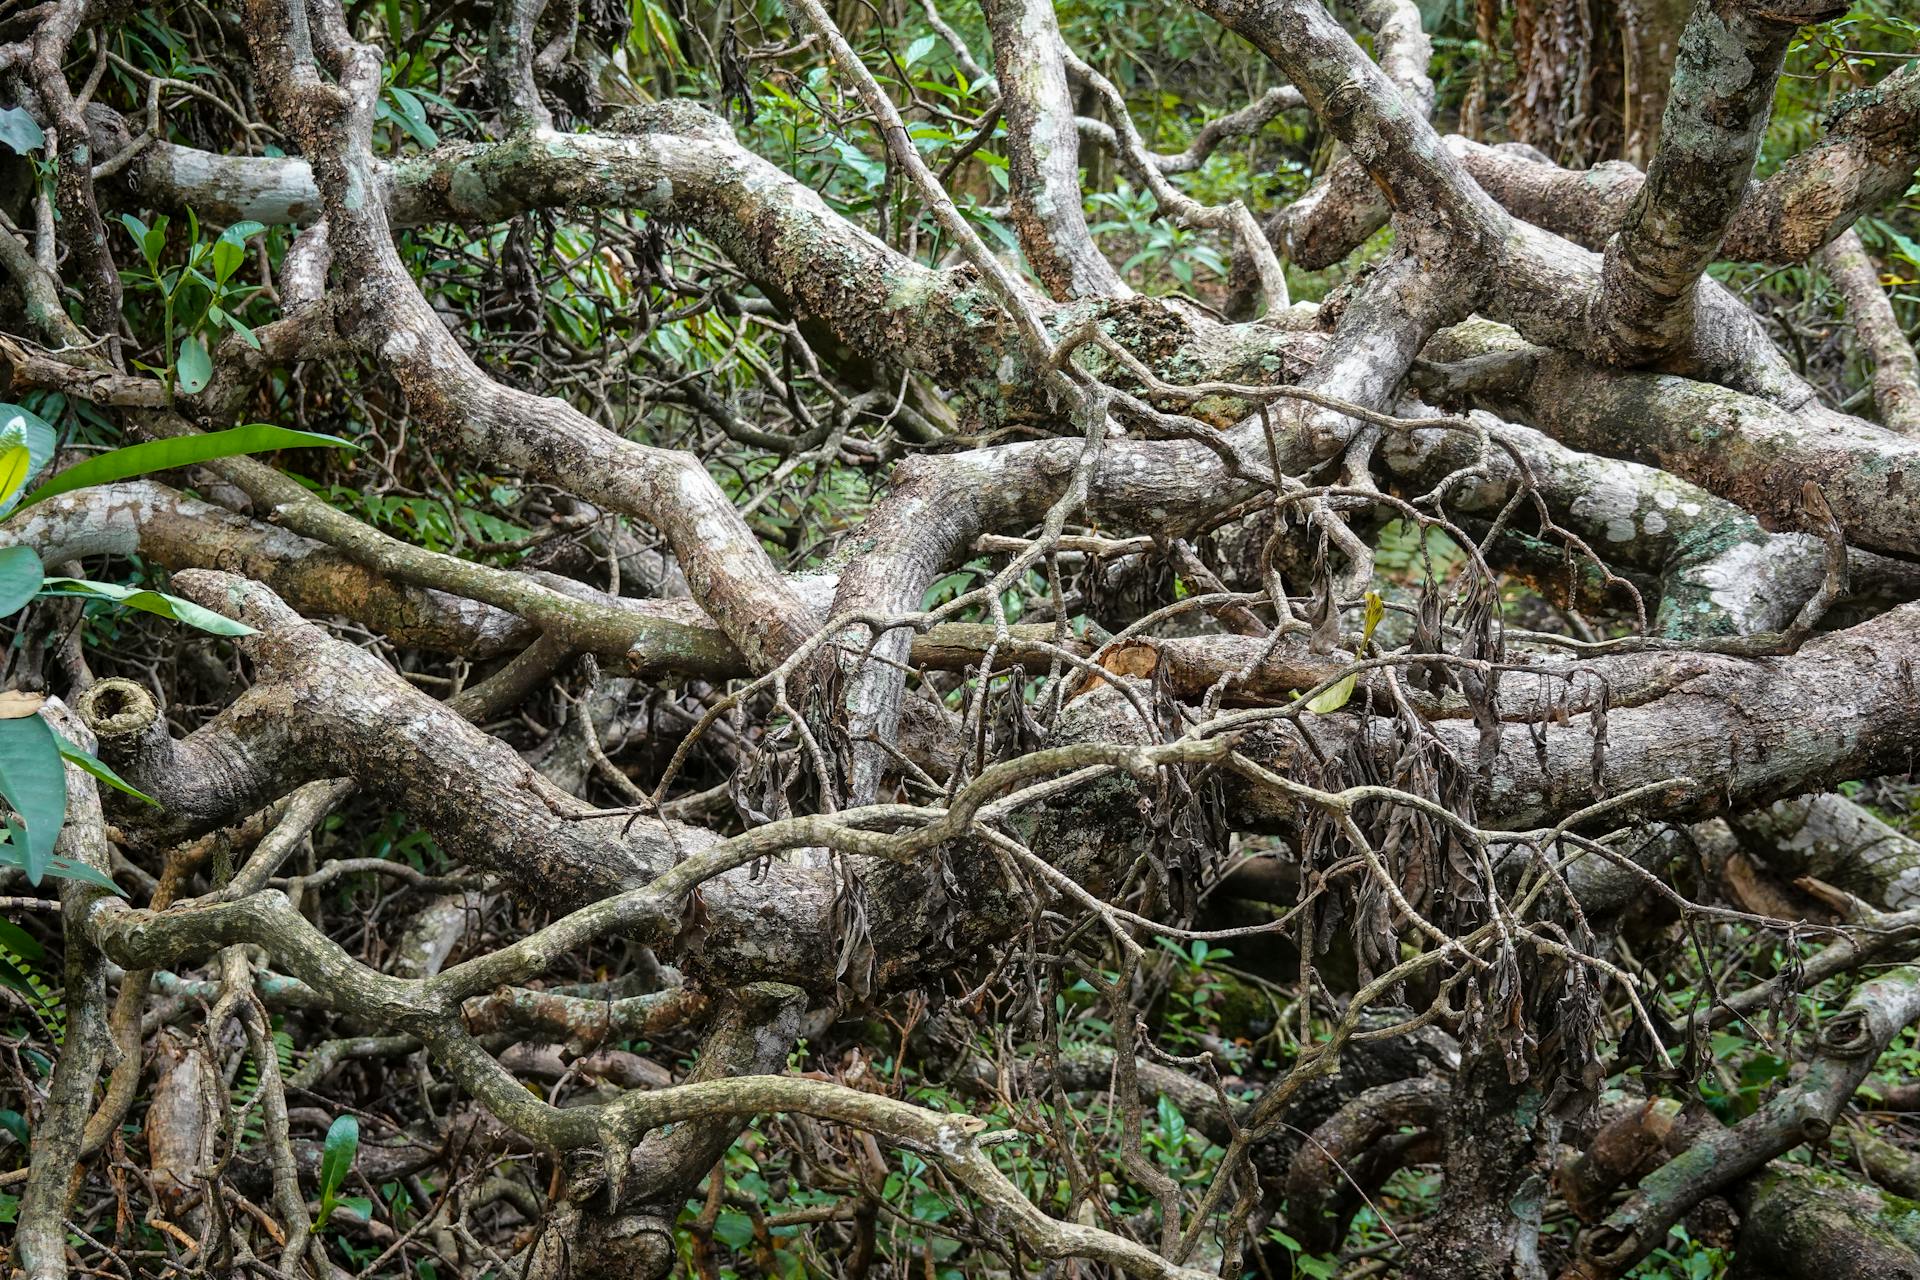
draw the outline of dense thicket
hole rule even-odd
[[[0,1211],[20,1275],[125,1277],[1321,1277],[1920,1276],[1920,878],[1913,765],[1920,727],[1920,27],[1896,0],[1352,0],[959,1],[213,0],[155,7],[52,0],[0,12],[0,597],[10,632],[1,698]]]

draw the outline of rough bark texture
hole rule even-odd
[[[1920,1012],[1920,852],[1908,816],[1920,722],[1920,396],[1909,297],[1863,249],[1920,235],[1900,200],[1920,159],[1920,62],[1851,51],[1818,141],[1752,182],[1776,102],[1810,101],[1809,60],[1871,35],[1824,0],[1527,0],[1514,10],[1515,96],[1495,102],[1497,5],[1430,31],[1409,0],[1193,0],[1152,48],[1087,48],[1087,13],[1038,0],[990,0],[968,17],[789,0],[784,12],[520,1],[442,8],[264,0],[147,14],[61,0],[0,19],[0,278],[0,527],[0,594],[12,620],[0,695],[8,1020],[0,1105],[27,1128],[12,1255],[22,1274],[505,1275],[561,1280],[737,1274],[1198,1276],[1305,1270],[1302,1252],[1427,1280],[1611,1280],[1734,1205],[1731,1274],[1913,1275],[1916,1162],[1896,1124],[1847,1109],[1908,1102],[1880,1064]],[[257,419],[344,435],[355,448],[238,456],[224,430]],[[1719,262],[1800,263],[1825,272],[1707,274]],[[1393,1244],[1352,1240],[1369,1203]]]

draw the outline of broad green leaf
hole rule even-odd
[[[342,1185],[357,1155],[359,1136],[357,1120],[352,1114],[343,1114],[331,1123],[323,1145],[323,1157],[321,1169],[321,1190],[323,1195],[337,1192]]]
[[[299,447],[331,446],[356,449],[352,442],[333,436],[293,430],[264,423],[255,423],[218,432],[152,441],[102,453],[57,474],[25,499],[25,507],[69,491],[222,458]]]
[[[1349,701],[1356,686],[1357,674],[1349,674],[1308,701],[1305,709],[1314,714],[1326,714],[1341,708]]]
[[[1894,255],[1905,259],[1913,265],[1920,266],[1920,246],[1883,218],[1869,217],[1860,220],[1857,228],[1865,235],[1870,246],[1877,245],[1878,240],[1883,237],[1889,242]],[[1912,190],[1906,193],[1909,198],[1920,193],[1920,183],[1916,183]]]
[[[245,260],[245,240],[265,230],[264,224],[255,221],[247,220],[232,224],[226,228],[211,249],[211,257],[216,281],[223,285]]]
[[[971,584],[975,576],[973,570],[963,569],[943,576],[934,582],[924,594],[921,609],[929,609],[965,592]]]
[[[924,35],[914,40],[909,46],[903,60],[903,66],[909,68],[927,56],[934,48],[936,41],[934,35]]]
[[[884,164],[874,159],[846,140],[836,137],[828,140],[841,160],[859,176],[870,190],[878,188],[885,179],[886,169]]]
[[[125,781],[109,766],[87,751],[56,734],[61,757],[97,779],[118,790],[157,808],[161,807],[158,801]]]
[[[51,595],[95,597],[181,622],[212,634],[243,637],[255,633],[251,627],[181,598],[149,589],[63,577],[51,577],[45,580],[45,593]]]
[[[138,244],[151,272],[157,277],[159,273],[159,262],[165,247],[166,233],[169,221],[166,215],[159,215],[151,227],[132,215],[123,213],[121,221]]]
[[[0,516],[10,512],[18,502],[20,493],[28,481],[51,461],[57,438],[52,427],[37,415],[18,405],[0,403]]]
[[[713,1235],[734,1250],[742,1250],[751,1244],[754,1238],[753,1222],[746,1214],[730,1211],[723,1211],[714,1220]]]
[[[331,1124],[324,1142],[320,1174],[321,1209],[315,1224],[316,1230],[325,1225],[337,1202],[337,1195],[353,1165],[359,1144],[358,1122],[351,1114],[342,1114]]]
[[[51,461],[56,443],[56,434],[52,426],[33,412],[15,404],[0,404],[0,442],[10,446],[23,445],[28,449],[32,459],[32,471],[36,472]]]
[[[0,721],[0,795],[24,823],[24,848],[18,851],[30,884],[39,885],[53,858],[53,848],[65,816],[67,801],[65,772],[55,735],[45,721],[38,715]]]
[[[429,124],[424,106],[419,98],[412,92],[398,86],[390,86],[387,91],[394,104],[394,113],[410,136],[423,148],[430,149],[438,145],[438,137]]]
[[[1170,1147],[1177,1148],[1184,1143],[1187,1130],[1186,1122],[1183,1115],[1164,1094],[1159,1097],[1157,1104],[1157,1118],[1162,1129],[1165,1133]]]
[[[1920,266],[1920,246],[1913,241],[1890,226],[1883,227],[1900,256],[1916,266]]]
[[[10,951],[16,956],[30,964],[41,964],[45,955],[44,946],[12,921],[0,918],[0,950]]]
[[[260,341],[252,329],[229,313],[222,312],[221,320],[235,333],[256,350],[262,349]]]
[[[44,567],[36,551],[26,546],[0,547],[0,617],[10,616],[20,610],[39,591],[44,575]]]
[[[223,285],[245,260],[245,250],[239,242],[229,240],[224,237],[213,246],[211,257],[215,280]]]
[[[204,344],[196,335],[181,339],[176,365],[178,389],[188,394],[194,394],[205,388],[211,378],[212,368],[210,357]]]
[[[30,114],[22,108],[16,106],[0,110],[0,140],[17,154],[24,155],[43,146],[45,142],[44,132]]]

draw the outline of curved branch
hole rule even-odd
[[[1428,357],[1461,362],[1457,385],[1502,416],[1520,418],[1575,449],[1629,458],[1665,469],[1747,509],[1768,529],[1790,529],[1800,524],[1799,497],[1804,481],[1819,485],[1850,543],[1897,556],[1920,559],[1920,442],[1838,413],[1797,414],[1750,395],[1672,375],[1610,370],[1566,354],[1531,348],[1498,326],[1474,322],[1448,330],[1429,348]]]
[[[1114,124],[1117,149],[1122,160],[1151,190],[1162,213],[1172,218],[1177,225],[1207,227],[1231,235],[1252,264],[1254,274],[1260,282],[1268,314],[1279,315],[1290,303],[1284,271],[1250,210],[1238,199],[1219,206],[1207,206],[1186,195],[1168,181],[1157,157],[1148,152],[1116,85],[1068,51],[1062,53],[1074,75],[1099,93]]]
[[[518,649],[533,639],[534,629],[519,617],[456,594],[405,585],[322,544],[286,529],[249,520],[148,480],[72,491],[35,506],[0,529],[0,545],[32,545],[49,564],[98,555],[144,558],[171,570],[220,567],[263,582],[305,615],[349,617],[386,635],[395,642],[483,659]]]
[[[1685,347],[1691,338],[1699,280],[1717,254],[1731,218],[1740,205],[1771,112],[1775,86],[1796,29],[1834,17],[1844,10],[1828,0],[1792,0],[1783,6],[1750,0],[1698,0],[1682,36],[1658,146],[1643,188],[1607,248],[1592,319],[1601,356],[1622,364],[1651,363]]]
[[[1718,250],[1723,259],[1781,266],[1805,260],[1868,212],[1897,199],[1907,190],[1920,160],[1920,65],[1909,60],[1871,88],[1848,94],[1836,104],[1823,139],[1787,160],[1773,176],[1745,188]],[[1645,186],[1646,176],[1631,164],[1611,160],[1580,171],[1559,167],[1525,144],[1488,145],[1456,134],[1443,139],[1481,186],[1512,215],[1591,249],[1601,249],[1622,224]],[[1325,183],[1276,217],[1274,234],[1300,266],[1318,270],[1342,260],[1388,221],[1389,209],[1377,188],[1356,179],[1332,190],[1337,168]]]
[[[584,496],[599,506],[644,518],[667,536],[695,596],[749,661],[762,670],[796,647],[816,625],[810,609],[772,563],[743,519],[694,457],[630,442],[595,423],[565,403],[503,387],[485,376],[427,303],[395,250],[370,159],[371,97],[379,88],[379,61],[370,49],[347,42],[340,54],[350,68],[340,89],[323,84],[297,65],[300,52],[279,7],[262,1],[250,6],[255,57],[283,116],[295,126],[321,186],[334,262],[354,262],[359,278],[341,301],[340,329],[395,377],[421,424],[452,447]]]
[[[1608,1280],[1623,1273],[1665,1239],[1668,1230],[1705,1197],[1760,1169],[1770,1160],[1806,1142],[1822,1140],[1892,1039],[1920,1016],[1920,970],[1904,967],[1857,988],[1842,1011],[1821,1030],[1820,1053],[1803,1077],[1734,1127],[1710,1130],[1672,1160],[1643,1179],[1628,1201],[1580,1238],[1579,1259],[1562,1274],[1562,1280]]]
[[[1401,1167],[1436,1155],[1450,1091],[1447,1081],[1432,1077],[1416,1077],[1377,1086],[1354,1097],[1315,1129],[1294,1155],[1286,1178],[1287,1226],[1308,1252],[1319,1254],[1337,1250],[1346,1238],[1348,1224],[1365,1199]]]
[[[1847,313],[1870,368],[1874,402],[1886,427],[1910,436],[1920,436],[1920,361],[1897,318],[1880,280],[1880,273],[1855,231],[1849,229],[1820,251],[1819,260],[1845,300]]]
[[[1749,190],[1722,250],[1731,259],[1779,264],[1802,261],[1856,221],[1863,214],[1901,197],[1911,184],[1916,167],[1920,167],[1920,62],[1908,60],[1876,85],[1844,96],[1835,106],[1823,140],[1787,160],[1774,175]]]
[[[1920,906],[1920,842],[1877,818],[1870,811],[1836,794],[1777,802],[1763,809],[1730,817],[1730,824],[1745,849],[1786,880],[1810,876],[1853,894],[1875,906],[1901,912]]]
[[[1060,299],[1127,295],[1130,291],[1095,244],[1084,215],[1079,175],[1078,138],[1066,65],[1067,52],[1054,15],[1052,0],[981,0],[989,28],[1002,110],[1005,116],[1013,224],[1028,261],[1050,294]]]
[[[1148,153],[1147,162],[1164,175],[1173,176],[1198,171],[1221,145],[1239,138],[1254,135],[1270,121],[1286,111],[1305,107],[1305,99],[1295,87],[1288,85],[1269,89],[1259,98],[1235,111],[1208,121],[1196,132],[1186,148],[1177,153]],[[1090,140],[1117,152],[1121,148],[1114,128],[1105,122],[1081,116],[1076,122],[1083,140]]]
[[[1444,225],[1452,235],[1453,252],[1471,254],[1503,225],[1506,215],[1466,176],[1427,122],[1424,109],[1415,111],[1380,66],[1367,57],[1317,0],[1192,0],[1196,8],[1242,36],[1268,56],[1301,91],[1307,102],[1387,193],[1394,210],[1421,229]]]

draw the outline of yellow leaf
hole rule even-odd
[[[0,692],[0,719],[20,719],[35,715],[46,700],[44,695],[17,691]]]
[[[1368,591],[1365,597],[1365,609],[1362,648],[1370,641],[1379,623],[1384,617],[1385,611],[1383,598],[1376,592]]]
[[[1348,675],[1318,695],[1307,703],[1306,709],[1315,714],[1324,714],[1340,709],[1350,700],[1356,686],[1357,673]],[[1356,660],[1364,660],[1366,644],[1370,642],[1375,630],[1385,614],[1384,602],[1378,593],[1370,591],[1365,595],[1365,610],[1362,642]]]
[[[0,503],[7,502],[24,487],[29,475],[31,456],[28,449],[20,444],[0,450]]]
[[[1351,697],[1356,684],[1356,675],[1350,674],[1316,696],[1307,703],[1306,709],[1315,714],[1324,714],[1340,709]]]

